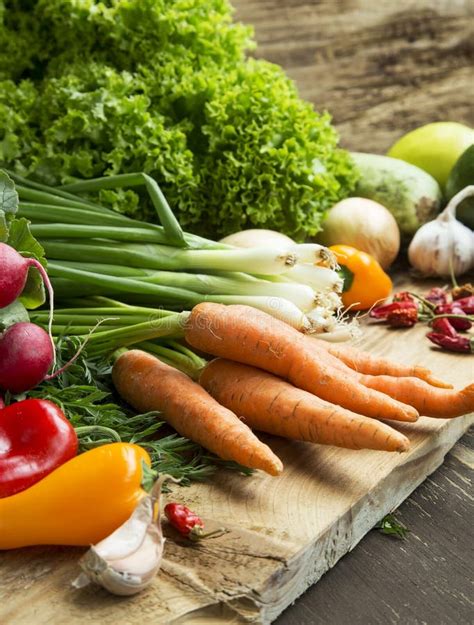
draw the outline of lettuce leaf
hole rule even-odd
[[[250,29],[232,20],[232,10],[227,0],[113,0],[102,2],[94,0],[7,0],[0,28],[0,41],[10,41],[12,56],[0,56],[0,163],[52,185],[80,178],[142,170],[157,179],[184,228],[214,238],[245,227],[272,227],[300,240],[316,233],[327,208],[350,193],[357,177],[349,155],[337,146],[338,138],[327,113],[320,114],[300,98],[295,87],[278,66],[246,56],[254,46]],[[100,201],[137,218],[155,219],[146,197],[133,190],[102,191]]]

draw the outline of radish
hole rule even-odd
[[[38,260],[30,258],[25,258],[12,247],[4,243],[0,243],[0,309],[12,304],[21,294],[26,284],[29,268],[33,267],[37,269],[49,294],[50,311],[48,329],[53,356],[53,360],[55,363],[55,355],[54,344],[52,336],[52,328],[54,305],[54,294],[52,286],[46,271]]]
[[[54,361],[54,351],[50,336],[43,329],[36,325],[28,322],[19,322],[9,327],[0,337],[0,388],[13,394],[22,393],[34,387],[46,378],[49,370],[52,366]]]
[[[53,298],[53,293],[51,284],[48,275],[40,262],[35,259],[23,257],[12,247],[4,243],[0,243],[0,308],[3,308],[13,303],[21,294],[25,286],[27,280],[29,267],[33,267],[38,270],[48,291],[51,301]]]

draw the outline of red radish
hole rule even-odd
[[[52,300],[52,287],[47,274],[40,262],[35,259],[23,257],[12,247],[4,243],[0,243],[0,308],[3,308],[13,303],[21,294],[25,286],[27,280],[29,267],[33,267],[38,270],[49,293]]]
[[[4,243],[0,243],[0,309],[12,304],[21,294],[26,284],[29,268],[33,267],[37,269],[49,294],[50,310],[48,329],[53,356],[53,360],[55,363],[55,357],[54,344],[52,336],[52,328],[54,305],[54,294],[52,286],[46,271],[38,260],[30,258],[25,258],[12,247]]]
[[[22,393],[34,387],[46,378],[49,370],[52,366],[54,361],[54,349],[49,335],[43,329],[36,325],[28,322],[20,322],[9,327],[0,337],[0,389],[16,394]]]

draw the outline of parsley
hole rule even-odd
[[[251,471],[235,463],[221,460],[197,444],[173,432],[169,426],[161,419],[158,412],[135,414],[115,395],[110,379],[111,365],[105,358],[90,358],[84,352],[76,362],[57,378],[44,383],[29,393],[29,397],[48,400],[57,404],[78,431],[81,452],[96,446],[114,442],[118,440],[137,444],[145,448],[151,456],[152,469],[160,473],[165,473],[182,480],[181,484],[189,484],[190,481],[205,480],[220,467],[236,470],[248,475]],[[77,343],[74,339],[61,339],[58,343],[58,369],[76,349]],[[93,426],[100,426],[95,432]]]
[[[379,529],[381,533],[401,539],[405,539],[407,536],[410,530],[405,526],[397,520],[393,514],[387,514],[380,522],[376,524],[375,529]]]

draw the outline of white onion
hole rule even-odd
[[[234,233],[223,238],[220,242],[225,244],[243,248],[264,247],[276,248],[287,247],[294,244],[293,240],[285,235],[276,231],[264,229],[249,229]]]
[[[372,255],[384,269],[388,268],[397,256],[400,246],[400,234],[398,226],[392,214],[382,205],[369,199],[353,197],[343,200],[332,207],[323,223],[323,232],[319,235],[318,240],[325,245],[329,246],[339,244],[349,245]]]

